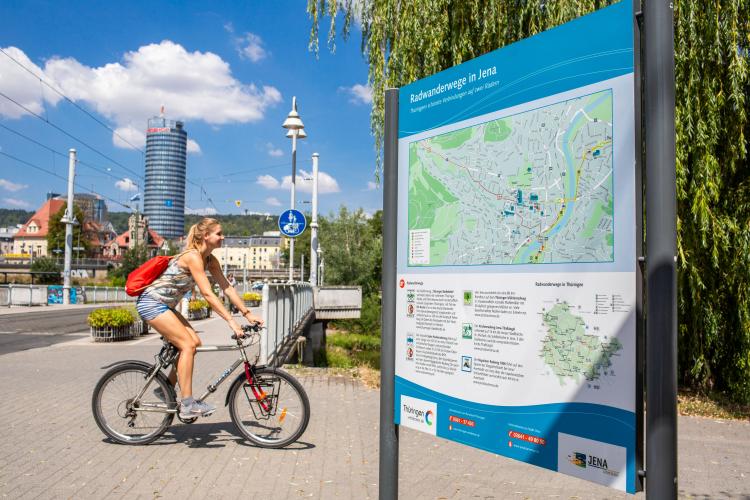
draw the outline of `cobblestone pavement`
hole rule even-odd
[[[263,450],[239,440],[224,406],[212,416],[190,425],[175,424],[162,439],[148,446],[121,446],[108,442],[91,418],[90,395],[106,364],[125,359],[150,360],[160,344],[157,336],[116,344],[95,344],[86,339],[0,356],[0,385],[4,388],[0,467],[0,495],[7,498],[222,498],[293,499],[297,498],[348,499],[378,498],[378,392],[346,377],[329,376],[324,370],[306,370],[300,377],[311,399],[312,419],[300,442],[283,450]],[[403,428],[400,434],[400,497],[406,499],[622,499],[631,497],[599,486]],[[680,418],[680,497],[706,499],[750,499],[750,423],[691,418]],[[196,393],[234,360],[231,352],[201,353],[196,361]],[[206,344],[224,343],[229,331],[219,318],[194,322]],[[213,403],[222,403],[228,386],[221,386]]]

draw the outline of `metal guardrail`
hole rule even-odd
[[[0,307],[8,307],[16,305],[21,306],[39,306],[48,305],[48,289],[47,285],[8,284],[10,285],[0,285]],[[82,304],[92,304],[122,302],[132,302],[136,300],[136,297],[131,297],[126,294],[124,288],[113,287],[85,286],[83,287],[76,287],[77,303]]]
[[[13,305],[27,306],[42,305],[47,305],[47,285],[19,285],[11,284],[9,285],[0,285],[0,306],[9,307]]]
[[[259,362],[263,364],[280,365],[280,350],[290,339],[299,334],[314,314],[313,301],[313,290],[310,284],[297,282],[288,284],[265,284],[262,291],[262,317],[267,328],[262,333],[260,345],[260,357]]]
[[[88,304],[92,304],[116,302],[133,302],[138,298],[127,295],[124,288],[116,287],[85,286],[81,288],[84,295],[84,303]]]

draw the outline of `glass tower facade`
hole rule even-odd
[[[186,155],[187,135],[182,122],[165,119],[164,117],[155,117],[148,120],[146,144],[145,173],[144,213],[148,218],[150,228],[155,230],[158,234],[168,239],[177,239],[184,235],[185,188],[186,182]]]

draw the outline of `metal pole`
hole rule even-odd
[[[74,201],[74,181],[75,173],[76,153],[76,149],[69,149],[69,170],[68,179],[67,208],[62,222],[66,223],[65,236],[65,250],[63,280],[63,304],[70,304],[71,272],[72,248],[74,213],[73,205]]]
[[[296,174],[296,145],[298,131],[296,129],[292,131],[292,164],[291,187],[291,209],[295,209],[295,196]],[[295,239],[291,238],[290,244],[289,263],[289,280],[291,283],[294,279],[293,274],[294,253]]]
[[[313,153],[312,158],[313,181],[312,194],[312,220],[310,225],[311,231],[310,271],[310,282],[312,286],[317,286],[317,272],[318,258],[317,254],[318,246],[318,224],[317,220],[318,212],[317,200],[318,194],[318,169],[319,153]]]
[[[224,247],[224,258],[223,273],[226,277],[227,274],[228,262],[228,247],[226,243],[222,242],[222,244]]]
[[[666,0],[644,1],[644,52],[645,96],[644,117],[646,140],[646,205],[647,327],[646,366],[647,373],[646,436],[646,492],[648,497],[655,499],[677,499],[677,324],[676,275],[676,180],[674,46],[672,3]]]
[[[397,229],[398,137],[398,89],[387,89],[385,99],[385,115],[383,221],[382,299],[381,379],[380,408],[379,500],[398,499],[398,465],[399,453],[398,428],[393,421],[395,406],[395,345],[397,266]]]
[[[243,255],[243,293],[246,293],[247,291],[247,249],[245,249],[245,253]]]
[[[301,254],[301,258],[300,275],[300,282],[304,282],[304,275],[305,261],[304,254]]]

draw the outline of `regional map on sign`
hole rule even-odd
[[[409,266],[608,262],[614,260],[614,235],[612,90],[609,89],[413,142],[409,146],[408,196]]]
[[[543,322],[548,334],[542,340],[541,358],[552,370],[563,386],[568,378],[578,383],[582,377],[589,381],[597,380],[612,367],[612,359],[623,347],[618,338],[613,338],[609,341],[603,340],[598,336],[587,332],[587,326],[582,317],[573,313],[569,305],[563,301],[554,305],[551,310],[543,312]]]

